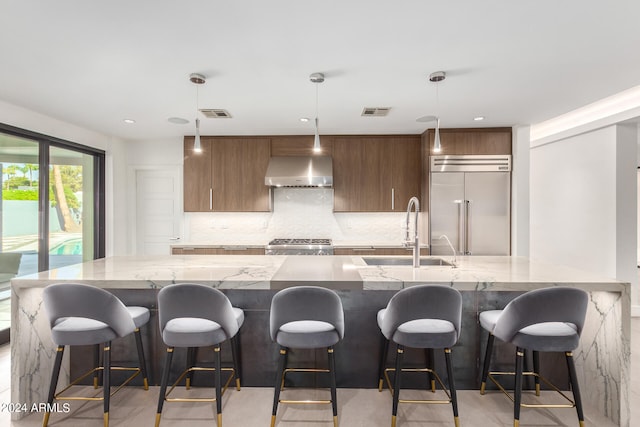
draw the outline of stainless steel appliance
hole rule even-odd
[[[265,185],[277,187],[331,187],[333,184],[333,179],[332,158],[328,156],[275,156],[270,158],[265,178]]]
[[[432,156],[430,166],[430,200],[429,215],[430,247],[432,255],[451,255],[451,249],[446,240],[440,236],[446,235],[453,245],[456,253],[460,255],[510,255],[510,199],[511,155],[469,155],[459,156],[447,155],[445,156]]]
[[[331,239],[306,239],[282,238],[280,239],[275,239],[269,242],[265,249],[265,255],[333,255],[333,248]]]

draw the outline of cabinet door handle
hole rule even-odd
[[[213,208],[213,192],[212,188],[210,188],[209,193],[209,209],[212,210]]]
[[[391,190],[391,210],[395,210],[395,190],[393,187]]]

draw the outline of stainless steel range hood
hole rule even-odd
[[[279,187],[331,187],[333,183],[332,168],[332,159],[328,156],[277,156],[271,158],[267,170],[265,178],[265,185]]]

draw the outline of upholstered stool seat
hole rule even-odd
[[[499,317],[503,310],[490,310],[488,311],[484,311],[480,313],[479,317],[479,321],[482,328],[488,331],[492,331]]]
[[[333,325],[327,322],[307,320],[302,321],[295,321],[286,323],[281,326],[278,334],[277,341],[281,346],[295,348],[319,348],[332,346],[338,343],[340,339],[338,332]]]
[[[150,319],[150,312],[148,308],[139,306],[128,306],[126,307],[134,322],[136,329],[148,323]]]
[[[574,402],[562,394],[570,403],[566,405],[527,404],[526,407],[550,407],[554,408],[565,407],[576,408],[580,425],[584,424],[584,419],[572,351],[577,348],[586,315],[588,295],[580,289],[564,287],[553,287],[528,292],[511,301],[503,310],[493,310],[481,312],[479,318],[482,328],[489,332],[482,375],[481,394],[485,392],[487,378],[491,379],[500,389],[504,391],[494,377],[498,375],[513,375],[508,373],[496,372],[489,372],[491,356],[495,337],[516,347],[516,361],[514,398],[514,427],[519,425],[522,389],[522,375],[534,376],[537,396],[540,394],[540,380],[547,382],[539,373],[539,352],[564,352],[568,367],[570,384],[574,397]],[[533,372],[523,372],[525,349],[533,352]]]
[[[460,333],[462,306],[462,298],[458,291],[449,287],[438,285],[420,285],[403,289],[392,297],[388,304],[387,308],[379,310],[377,314],[377,322],[382,334],[382,340],[379,370],[379,388],[380,392],[385,378],[393,395],[392,420],[392,427],[396,426],[398,403],[452,403],[455,425],[459,426],[457,400],[451,361],[451,347],[456,344]],[[401,381],[403,353],[406,347],[424,349],[428,350],[428,366],[424,369],[412,369],[412,371],[425,372],[429,374],[432,391],[435,391],[435,377],[444,389],[444,384],[433,368],[433,349],[444,349],[449,383],[448,401],[422,400],[403,401],[399,399]],[[395,368],[386,368],[386,362],[389,340],[397,345]],[[395,371],[395,379],[393,388],[386,372]]]
[[[221,378],[222,371],[232,371],[224,386],[225,391],[231,380],[235,377],[237,390],[240,390],[240,377],[238,357],[239,347],[237,336],[245,318],[243,310],[232,306],[227,297],[220,291],[214,288],[199,284],[183,283],[170,285],[161,289],[158,295],[158,307],[161,336],[167,348],[167,353],[160,390],[156,418],[156,427],[160,424],[162,410],[165,401],[196,402],[216,402],[217,419],[218,427],[222,427],[222,411],[221,400],[223,392]],[[215,398],[187,398],[173,399],[168,396],[181,380],[186,377],[186,388],[189,389],[195,370],[200,371],[214,371]],[[167,393],[167,389],[171,364],[175,347],[187,348],[187,367]],[[213,347],[215,358],[215,368],[195,367],[198,347]],[[227,340],[231,341],[233,368],[221,368],[220,344]]]
[[[51,329],[51,337],[57,348],[48,396],[49,408],[54,399],[93,400],[103,400],[104,412],[104,425],[108,427],[109,417],[111,370],[114,369],[135,371],[127,378],[122,385],[127,384],[142,372],[144,388],[148,390],[148,381],[142,344],[139,327],[147,324],[151,315],[146,307],[127,307],[114,295],[102,289],[84,284],[62,283],[47,286],[42,294]],[[75,385],[93,372],[94,388],[98,386],[99,373],[103,372],[103,398],[89,398],[62,395],[69,387],[56,393],[58,378],[65,346],[90,345],[94,346],[94,368],[70,384]],[[135,336],[140,366],[135,368],[116,368],[111,366],[111,340],[135,333]],[[99,346],[103,346],[103,363],[100,367]],[[50,416],[50,412],[45,412],[43,426],[46,427]]]
[[[332,403],[334,427],[338,425],[336,390],[335,363],[333,346],[339,342],[344,336],[344,314],[340,298],[336,292],[325,288],[310,286],[297,286],[279,291],[272,299],[270,314],[270,333],[272,340],[281,346],[274,395],[274,399],[271,422],[271,427],[275,425],[278,406],[281,401],[279,397],[285,381],[285,373],[294,371],[315,372],[324,372],[330,374],[331,390],[331,401],[295,401],[287,400],[287,403]],[[306,349],[327,348],[329,369],[303,369],[287,368],[287,355],[290,348],[299,349]]]
[[[97,320],[79,317],[68,317],[56,320],[51,330],[53,341],[59,345],[89,345],[105,343],[118,337],[118,334],[105,323]]]

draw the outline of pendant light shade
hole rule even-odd
[[[314,153],[320,153],[322,150],[320,145],[320,141],[318,123],[318,119],[316,116],[315,121],[315,132],[313,150]]]
[[[202,151],[201,143],[200,134],[199,128],[200,122],[199,118],[196,118],[195,123],[196,121],[196,130],[194,144],[194,152],[199,153],[203,152]]]
[[[439,154],[442,150],[440,138],[440,134],[439,130],[440,124],[440,120],[438,117],[436,120],[435,136],[434,141],[434,146],[433,151]]]
[[[200,121],[197,115],[199,111],[199,94],[198,87],[203,84],[207,81],[203,75],[196,73],[192,73],[189,78],[191,82],[196,85],[196,117],[195,121],[196,127],[194,143],[194,153],[202,153],[201,141],[200,134]]]

